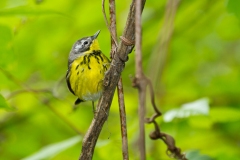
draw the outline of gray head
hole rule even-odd
[[[100,30],[96,32],[93,36],[85,37],[77,41],[76,41],[71,50],[69,56],[68,61],[68,65],[70,65],[74,60],[80,56],[85,52],[91,50],[95,50],[99,49],[100,51],[98,44],[97,39],[96,39],[98,36],[100,32]]]

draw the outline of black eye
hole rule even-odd
[[[84,45],[87,45],[88,43],[88,41],[86,41],[85,40]]]

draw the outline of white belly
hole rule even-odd
[[[95,101],[100,98],[100,97],[102,93],[103,92],[98,92],[94,94],[90,94],[90,92],[87,93],[87,94],[83,96],[83,100],[86,101]]]

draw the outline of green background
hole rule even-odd
[[[74,42],[83,37],[93,35],[98,29],[102,30],[98,38],[102,50],[109,58],[110,46],[110,36],[103,17],[100,0],[85,1],[81,0],[62,1],[54,0],[0,0],[0,159],[9,160],[23,159],[32,155],[39,156],[31,159],[48,159],[55,160],[78,159],[81,149],[81,139],[88,128],[93,117],[91,102],[82,103],[76,112],[72,112],[72,105],[76,98],[68,90],[64,78],[66,73],[68,54]],[[201,105],[195,107],[197,114],[190,113],[182,117],[173,115],[171,121],[165,121],[163,117],[157,118],[162,131],[171,135],[175,138],[176,144],[190,159],[197,160],[215,159],[224,160],[237,160],[240,156],[240,31],[240,0],[182,0],[177,10],[175,19],[174,30],[168,49],[168,53],[162,73],[158,80],[153,82],[154,86],[156,102],[163,114],[167,114],[173,109],[177,109],[178,113],[182,112],[182,105],[204,98],[207,103],[204,107],[210,107],[205,114],[197,112]],[[158,57],[154,49],[159,46],[158,36],[160,35],[164,19],[166,0],[147,0],[143,14],[143,65],[146,75],[150,75],[159,71],[152,60]],[[131,77],[135,75],[134,52],[130,54],[122,75],[125,95],[127,118],[129,149],[130,159],[139,159],[137,140],[138,136],[138,124],[137,109],[138,105],[137,92],[131,85]],[[115,94],[108,120],[105,124],[98,141],[93,159],[122,159],[118,104]],[[165,160],[170,159],[166,154],[166,146],[161,140],[153,141],[148,138],[148,134],[153,130],[153,125],[146,125],[146,140],[147,160]],[[118,37],[122,34],[131,1],[123,0],[117,0],[116,5]],[[152,115],[153,111],[148,95],[147,104],[147,116]],[[79,137],[76,129],[82,133]],[[106,10],[108,10],[108,3],[106,2]]]

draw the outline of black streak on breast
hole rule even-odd
[[[78,69],[79,65],[77,65],[75,69],[76,71]]]

